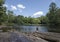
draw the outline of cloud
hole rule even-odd
[[[43,11],[39,11],[35,13],[31,16],[34,17],[39,17],[43,15]]]
[[[7,4],[3,4],[3,7],[8,7],[8,5]]]
[[[17,7],[13,5],[11,5],[11,9],[13,10],[17,10]]]
[[[23,6],[25,5],[19,4],[16,6],[21,9],[25,9],[27,7]]]

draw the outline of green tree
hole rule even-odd
[[[40,20],[39,24],[47,24],[47,20],[48,20],[46,16],[42,16],[38,18]]]
[[[14,17],[13,13],[14,15],[13,11],[8,10],[8,17],[7,21],[10,23],[12,23],[14,19]]]
[[[4,4],[5,0],[0,0],[0,6],[2,6]]]
[[[28,23],[29,19],[28,17],[24,17],[24,24],[27,24],[25,25],[30,24]]]
[[[6,0],[0,0],[0,24],[1,24],[7,20],[6,9],[7,8],[3,6],[3,5],[5,1]]]
[[[57,7],[55,3],[53,1],[50,5],[48,14],[47,15],[48,19],[49,23],[48,21],[49,25],[55,25],[56,21],[55,22],[55,17],[57,9]]]
[[[14,22],[16,23],[14,24],[23,25],[24,23],[24,16],[20,15],[19,15],[17,17],[16,15]]]
[[[59,25],[60,25],[60,8],[59,8],[56,13],[55,18],[56,23],[54,24]]]

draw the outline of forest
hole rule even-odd
[[[45,16],[41,16],[36,18],[30,17],[32,16],[26,17],[25,17],[22,15],[17,15],[19,16],[14,15],[14,12],[10,10],[7,10],[7,7],[3,6],[3,5],[5,2],[5,0],[0,0],[0,25],[16,25],[14,24],[19,25],[33,25],[31,24],[38,25],[42,24],[51,25],[58,25],[59,27],[60,23],[60,8],[58,7],[57,7],[56,3],[52,2],[49,6],[49,9]]]

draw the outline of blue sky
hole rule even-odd
[[[36,17],[43,15],[47,15],[46,14],[48,11],[49,6],[52,1],[53,1],[58,5],[56,6],[60,7],[60,1],[59,3],[60,0],[6,0],[5,3],[5,7],[6,5],[8,10],[12,10],[15,14],[16,15],[31,16]]]

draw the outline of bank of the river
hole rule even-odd
[[[10,42],[10,41],[13,42],[14,41],[14,42],[17,42],[17,41],[20,42],[21,41],[21,42],[24,42],[25,41],[28,42],[29,41],[29,42],[40,42],[41,41],[41,42],[48,42],[49,41],[49,42],[60,42],[60,33],[53,33],[53,32],[36,32],[34,31],[34,32],[30,32],[29,30],[31,30],[32,29],[32,30],[37,29],[35,28],[36,26],[35,27],[34,26],[28,26],[27,28],[26,26],[23,26],[25,28],[25,27],[28,29],[29,32],[21,32],[19,31],[19,32],[17,32],[18,30],[17,31],[14,31],[14,29],[13,29],[13,32],[9,31],[9,32],[0,32],[0,39],[1,39],[1,42],[4,42],[4,41],[7,42],[7,41]],[[7,26],[11,28],[11,26]],[[22,41],[22,38],[24,41]],[[39,28],[41,28],[41,26]],[[18,29],[18,27],[16,27]],[[32,29],[34,27],[34,29]],[[20,26],[19,27],[20,28]],[[15,37],[17,37],[15,38]],[[21,38],[21,37],[23,37]],[[19,41],[19,40],[21,40]],[[3,27],[3,26],[2,26]],[[15,28],[15,27],[14,27]],[[30,28],[29,27],[30,27]],[[32,27],[32,28],[31,28]],[[45,27],[44,28],[45,28]],[[5,28],[6,29],[6,28]],[[29,29],[28,29],[29,28]],[[31,29],[30,28],[31,28]],[[45,30],[45,29],[44,30]],[[7,38],[6,37],[7,37]],[[42,38],[42,39],[41,39]]]
[[[0,32],[0,42],[60,42],[60,33],[56,33],[48,32],[21,32],[15,31],[11,31],[9,32]]]
[[[60,42],[60,33],[48,32],[34,32],[30,33],[32,32],[28,33],[30,32],[25,32],[26,35],[33,35],[33,36],[41,38],[50,42]]]
[[[47,41],[42,39],[34,36],[29,36],[25,35],[25,33],[18,32],[14,31],[15,32],[1,32],[0,35],[0,42],[49,42]]]

